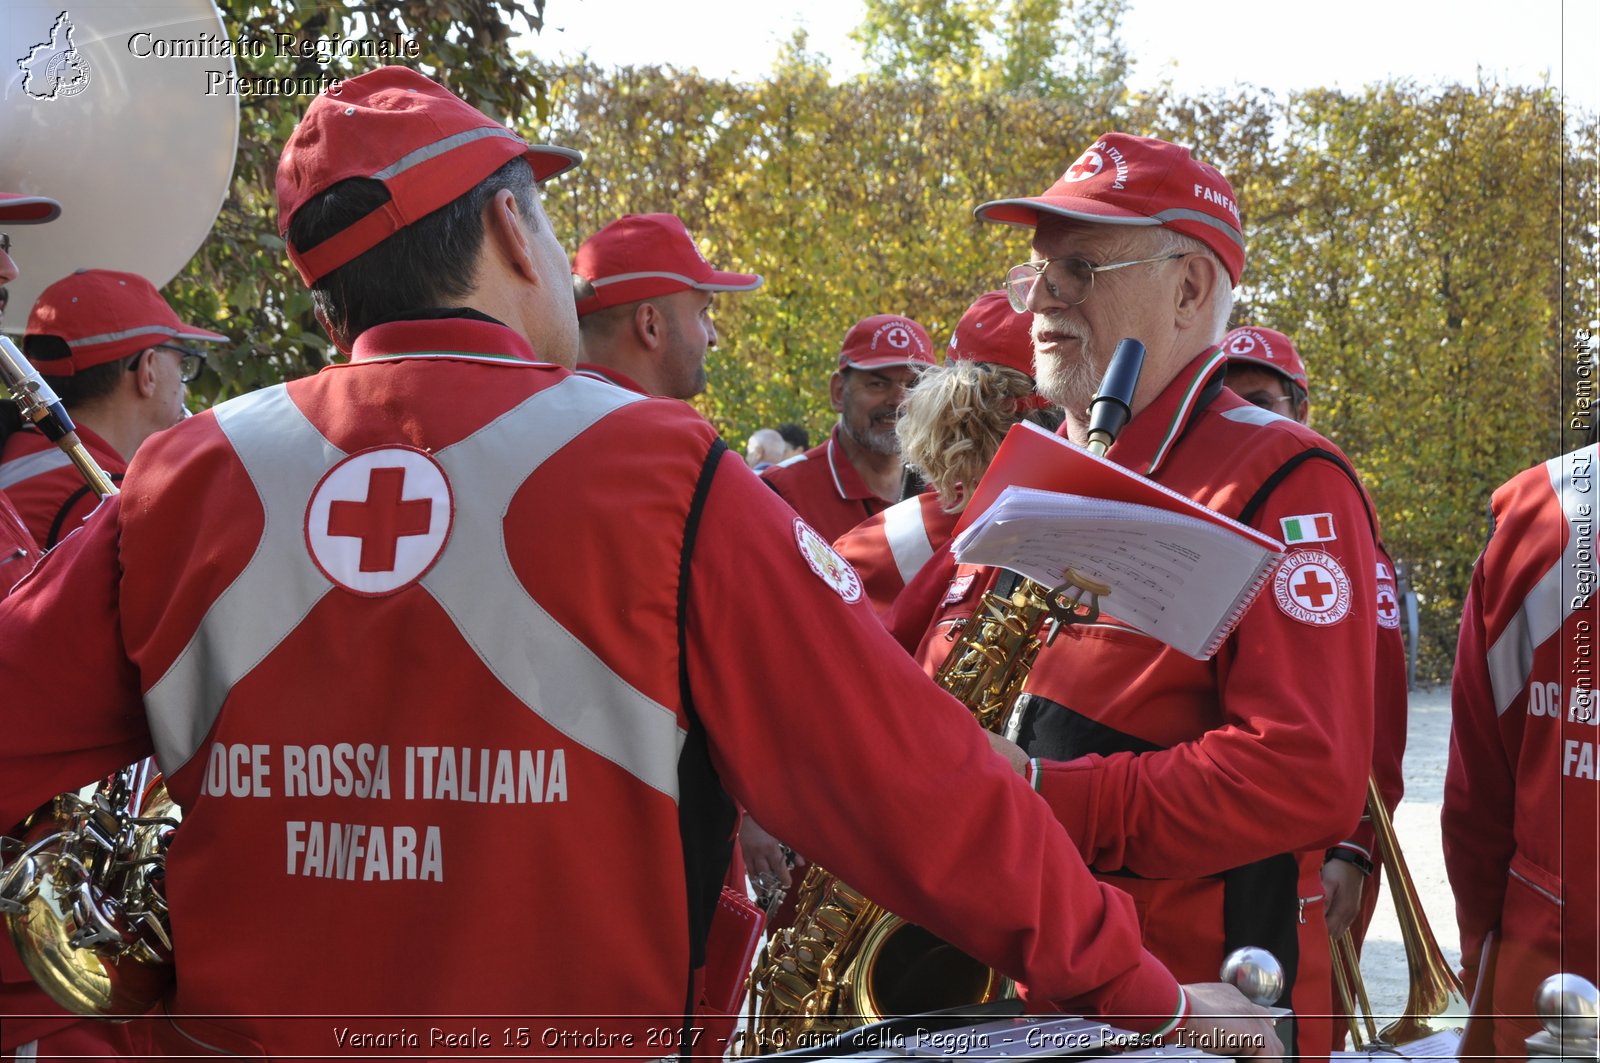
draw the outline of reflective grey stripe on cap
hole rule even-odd
[[[1573,611],[1574,587],[1594,585],[1595,570],[1593,525],[1592,450],[1587,449],[1548,460],[1544,466],[1562,507],[1568,530],[1567,541],[1561,557],[1539,580],[1525,598],[1520,608],[1485,657],[1497,715],[1503,714],[1527,685],[1537,648],[1559,631]],[[1580,458],[1584,463],[1581,491],[1566,464]],[[1576,535],[1574,525],[1581,520],[1591,529],[1586,536]],[[1580,505],[1590,509],[1589,516],[1581,516]],[[1579,555],[1586,555],[1586,565]]]
[[[504,538],[504,517],[513,495],[544,460],[607,414],[643,397],[575,375],[545,389],[460,442],[433,454],[450,480],[456,508],[449,541],[420,585],[440,603],[483,664],[524,705],[568,736],[676,800],[678,754],[684,739],[674,711],[632,688],[531,599],[511,569]],[[266,515],[261,540],[244,571],[211,606],[188,644],[146,697],[147,713],[162,770],[173,774],[197,752],[233,687],[287,637],[333,585],[312,562],[305,543],[304,520],[310,497],[326,471],[346,456],[303,416],[281,385],[217,406],[214,414],[253,483]]]
[[[893,559],[903,582],[909,582],[932,557],[934,552],[924,524],[920,499],[913,497],[889,507],[885,512],[884,530]]]
[[[615,275],[602,278],[588,279],[591,286],[598,288],[613,284],[642,279],[659,279],[676,281],[696,290],[716,292],[754,290],[762,285],[763,279],[758,275],[752,283],[738,285],[713,283],[708,281],[703,282],[679,273],[663,271],[648,271]]]
[[[188,334],[182,333],[168,326],[156,325],[149,325],[65,341],[70,349],[76,350],[145,335],[163,335],[170,338],[201,338]]]
[[[527,147],[527,142],[521,137],[504,127],[483,126],[456,133],[414,150],[388,166],[372,174],[372,179],[386,181],[395,176],[467,144],[490,137],[505,138]]]
[[[1242,234],[1232,226],[1220,219],[1206,212],[1182,208],[1174,208],[1159,212],[1152,216],[1157,222],[1164,225],[1171,221],[1180,220],[1201,222],[1225,234],[1242,250],[1245,246]]]
[[[52,446],[50,449],[41,451],[0,464],[0,489],[7,488],[38,475],[72,464],[68,454]]]

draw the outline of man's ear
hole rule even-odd
[[[484,208],[484,244],[480,252],[480,269],[485,264],[484,259],[491,256],[528,282],[536,285],[544,283],[534,263],[534,252],[522,213],[513,193],[507,189],[500,189]]]
[[[1217,285],[1224,282],[1224,277],[1215,259],[1210,254],[1193,253],[1181,260],[1182,272],[1175,300],[1175,324],[1181,328],[1191,327],[1202,321],[1210,312],[1211,300]]]
[[[632,318],[632,323],[637,341],[645,350],[654,351],[661,346],[665,338],[665,324],[663,316],[658,306],[649,299],[636,304]]]
[[[836,412],[843,413],[844,387],[845,383],[844,372],[841,370],[834,373],[830,381],[830,398],[832,409]]]
[[[137,355],[138,360],[134,369],[130,374],[133,378],[136,394],[142,398],[150,398],[156,394],[157,389],[154,348],[146,348]]]

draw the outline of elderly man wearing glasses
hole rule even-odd
[[[80,270],[44,289],[32,308],[25,330],[24,353],[63,401],[87,449],[116,482],[144,439],[186,417],[186,385],[198,378],[206,358],[188,344],[225,342],[228,337],[182,322],[150,282],[137,274],[101,269]],[[99,502],[65,455],[39,433],[25,427],[8,435],[0,452],[0,483],[41,546],[49,548],[77,527]]]
[[[1361,813],[1371,752],[1376,622],[1374,532],[1364,491],[1337,448],[1305,427],[1250,404],[1223,386],[1228,358],[1220,347],[1246,257],[1239,209],[1225,176],[1178,144],[1109,132],[1082,153],[1043,195],[985,203],[977,216],[1030,229],[1033,259],[1008,271],[1007,291],[1015,311],[1031,313],[1038,392],[1066,411],[1062,433],[1081,445],[1087,440],[1089,402],[1120,339],[1137,338],[1148,351],[1128,422],[1107,458],[1287,544],[1287,551],[1256,602],[1213,658],[1195,660],[1116,621],[1114,589],[1101,620],[1041,648],[1019,703],[1022,746],[1034,758],[1028,774],[1096,874],[1136,897],[1146,947],[1186,979],[1211,977],[1232,947],[1267,946],[1284,964],[1288,989],[1280,1003],[1299,1011],[1299,1051],[1325,1058],[1329,1049],[1329,945],[1323,923],[1320,872],[1326,849],[1348,837]],[[978,602],[987,580],[961,566],[920,652],[944,653],[946,624]]]

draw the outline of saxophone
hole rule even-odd
[[[887,1017],[985,1003],[1016,995],[1012,982],[924,930],[883,909],[814,863],[801,883],[794,924],[771,933],[748,979],[749,1021],[738,1054],[752,1056],[823,1043],[852,1028]],[[1065,625],[1093,622],[1099,615],[1099,598],[1111,589],[1070,571],[1061,587],[1050,588],[1003,570],[960,630],[934,678],[941,687],[962,702],[985,730],[1006,733],[1015,704],[1038,652]],[[1131,402],[1145,352],[1138,340],[1122,340],[1090,408],[1090,449],[1102,455],[1131,414]]]

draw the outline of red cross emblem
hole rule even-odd
[[[1350,581],[1336,558],[1322,550],[1293,550],[1280,563],[1274,581],[1274,594],[1279,607],[1287,616],[1304,623],[1321,626],[1339,622],[1348,614],[1351,604],[1351,590]]]
[[[402,500],[406,469],[399,467],[382,467],[369,470],[367,495],[363,502],[335,501],[331,503],[327,527],[328,535],[360,538],[361,542],[359,570],[363,572],[390,572],[395,568],[397,544],[400,538],[427,534],[430,526],[433,503],[429,499]]]
[[[1098,152],[1091,150],[1085,152],[1066,172],[1064,179],[1068,181],[1080,181],[1093,177],[1099,173],[1104,165],[1102,157]]]
[[[429,454],[411,447],[389,446],[363,451],[342,460],[325,474],[312,496],[306,512],[305,538],[315,564],[330,580],[357,594],[379,595],[392,593],[419,579],[442,553],[454,518],[450,486],[442,468]]]
[[[1297,583],[1291,584],[1291,589],[1295,596],[1305,602],[1313,609],[1320,610],[1325,602],[1334,595],[1335,585],[1326,580],[1314,568],[1302,572]]]
[[[1377,617],[1379,624],[1386,628],[1396,628],[1399,624],[1399,608],[1395,591],[1387,585],[1379,585],[1376,596],[1377,606]]]

